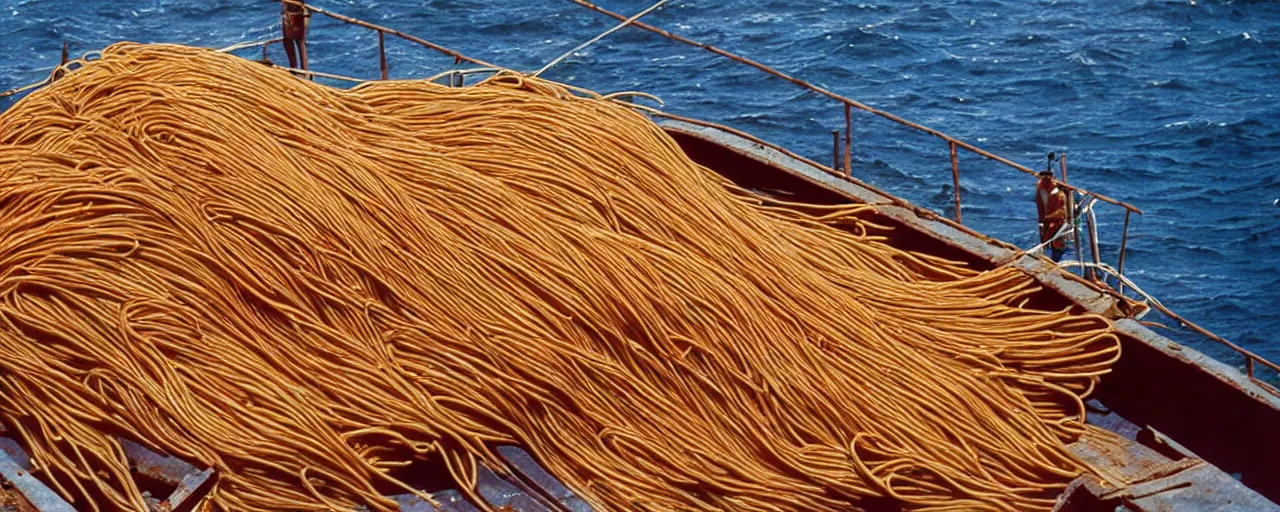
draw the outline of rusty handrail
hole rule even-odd
[[[1280,373],[1280,366],[1253,352],[1209,331],[1198,325],[1176,314],[1161,304],[1157,304],[1153,302],[1152,304],[1165,315],[1170,317],[1196,332],[1203,335],[1228,347],[1246,357],[1247,361],[1247,374],[1250,378],[1254,378],[1254,374],[1253,367],[1255,362],[1260,364]]]
[[[840,102],[844,104],[876,115],[897,123],[938,137],[951,144],[1034,176],[1037,172],[1025,166],[963,141],[938,130],[912,122],[888,112],[880,110],[784,73],[766,65],[713,46],[693,40],[640,21],[635,21],[630,25],[650,31],[679,42],[706,50],[729,59],[749,66]],[[1140,209],[1128,203],[1121,201],[1077,187],[1062,184],[1065,188],[1085,194],[1091,194],[1103,201],[1119,206],[1136,213],[1143,214]],[[568,0],[581,6],[620,20],[627,20],[625,16],[597,6],[584,0]]]
[[[716,129],[742,138],[762,147],[768,148],[839,178],[845,178],[836,167],[830,167],[796,153],[786,148],[759,138],[740,130],[712,122],[691,118],[656,110],[644,109],[654,116],[675,120],[694,125]],[[943,223],[952,228],[999,247],[1012,250],[1020,249],[1009,243],[989,236],[932,211],[915,205],[856,178],[849,177],[845,180],[884,198],[887,204],[909,209],[920,216]],[[1078,280],[1083,284],[1090,285],[1088,281]],[[1068,274],[1069,277],[1079,279],[1072,274]]]
[[[458,61],[466,61],[480,66],[508,70],[508,68],[489,63],[483,60],[471,57],[451,49],[400,31],[340,14],[296,0],[283,0],[287,3],[302,7],[308,11],[318,13],[342,22],[362,27],[401,38],[429,48],[453,57]]]

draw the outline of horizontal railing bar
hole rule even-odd
[[[427,47],[453,57],[458,60],[468,62],[485,67],[496,68],[510,71],[508,69],[476,58],[470,57],[462,53],[403,32],[340,14],[318,7],[295,0],[285,0],[286,3],[303,7],[309,11],[321,14],[343,22],[392,35]]]
[[[634,21],[630,25],[650,31],[679,42],[706,50],[729,59],[755,68],[764,72],[848,105],[884,118],[894,122],[935,136],[964,149],[1031,175],[1036,175],[1036,171],[935,129],[907,120],[888,112],[877,109],[792,76],[748,58],[740,56],[714,46],[699,42],[640,21]],[[1060,183],[1065,188],[1085,194],[1091,194],[1103,201],[1120,206],[1136,213],[1142,214],[1141,210],[1130,204],[1080,188]],[[614,18],[625,21],[626,17],[595,5],[584,0],[568,0],[579,5]]]
[[[787,156],[870,191],[884,198],[891,204],[909,209],[932,220],[938,221],[979,239],[1005,249],[1015,250],[1019,248],[958,223],[949,218],[927,209],[922,208],[886,192],[870,184],[853,177],[846,177],[836,169],[795,153],[785,148],[728,126],[660,111],[655,109],[643,108],[641,109],[655,116],[683,122],[690,124],[717,129],[779,152]],[[1084,280],[1077,281],[1088,286],[1096,286]]]

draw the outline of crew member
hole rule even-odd
[[[283,44],[291,68],[307,70],[306,35],[309,21],[310,13],[302,4],[302,0],[282,0],[282,16]]]
[[[1039,178],[1036,189],[1036,201],[1038,216],[1040,239],[1042,244],[1053,238],[1066,221],[1067,217],[1066,204],[1066,197],[1061,187],[1056,184],[1052,170],[1045,170],[1038,174]],[[1054,240],[1048,246],[1050,257],[1056,262],[1061,259],[1066,249],[1066,241],[1064,236]]]

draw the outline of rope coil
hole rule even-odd
[[[824,510],[856,508],[886,500],[914,510],[1047,510],[1072,477],[1092,470],[1064,447],[1085,432],[1083,398],[1120,355],[1119,342],[1103,317],[1027,309],[1037,282],[1013,268],[980,272],[962,264],[889,246],[892,230],[864,219],[875,207],[804,205],[755,196],[694,163],[649,118],[593,93],[505,71],[471,87],[450,88],[419,81],[370,82],[343,91],[210,49],[123,44],[0,114],[0,413],[61,496],[86,509],[142,509],[145,505],[117,443],[120,436],[214,469],[221,477],[208,502],[224,511],[311,508],[396,510],[381,489],[409,489],[397,467],[434,468],[440,487],[457,487],[475,503],[478,466],[503,467],[495,446],[518,444],[593,506],[603,510]]]

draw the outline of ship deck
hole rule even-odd
[[[1043,256],[1023,254],[1017,247],[991,238],[854,179],[837,176],[765,142],[707,123],[668,119],[661,124],[692,159],[750,190],[783,192],[790,200],[822,204],[860,203],[877,205],[869,220],[895,227],[888,244],[964,262],[979,270],[1013,265],[1040,283],[1044,289],[1029,303],[1029,307],[1070,308],[1077,313],[1093,313],[1109,318],[1121,340],[1123,356],[1100,384],[1090,402],[1090,423],[1105,430],[1076,442],[1071,449],[1094,465],[1121,478],[1129,490],[1102,487],[1085,477],[1063,495],[1063,510],[1115,510],[1117,504],[1136,510],[1280,510],[1280,476],[1273,469],[1280,452],[1274,425],[1280,425],[1280,397],[1231,366],[1163,337],[1132,318],[1136,310],[1132,302],[1061,268]],[[1080,495],[1099,497],[1095,504]]]

